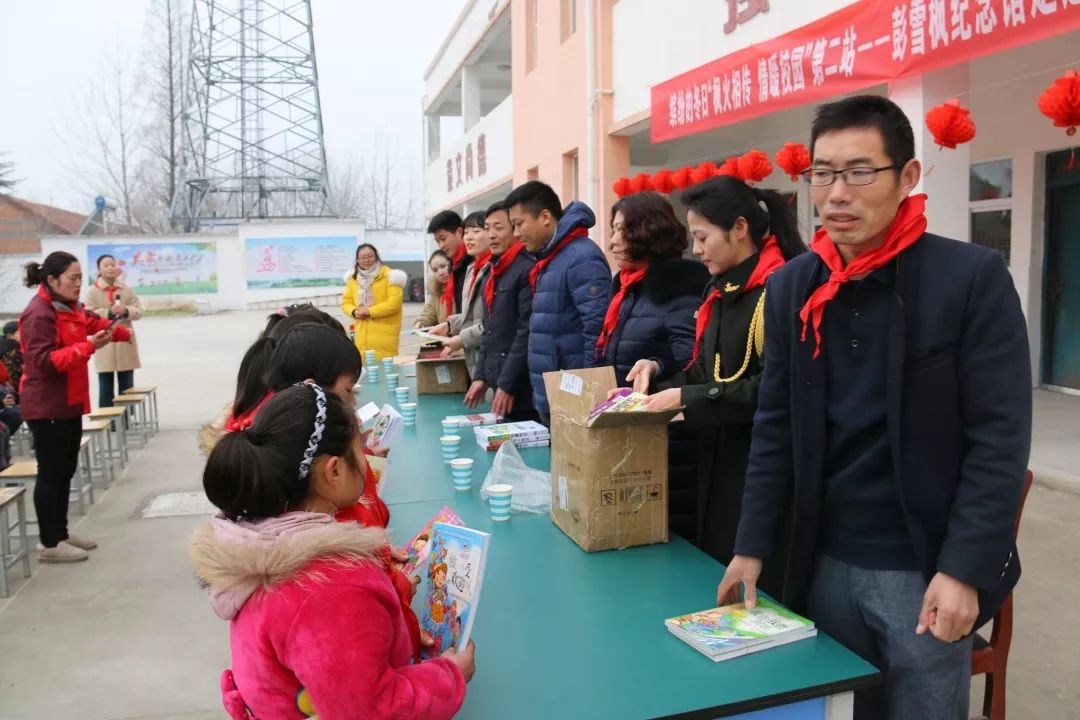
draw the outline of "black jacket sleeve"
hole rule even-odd
[[[507,393],[513,395],[527,390],[529,386],[528,355],[529,328],[532,310],[533,290],[528,280],[528,268],[519,273],[516,283],[517,320],[514,339],[509,349],[499,377],[497,381],[497,387]]]
[[[741,511],[734,550],[735,554],[764,559],[772,553],[774,539],[791,495],[793,484],[793,458],[790,395],[792,316],[783,300],[787,293],[773,291],[778,278],[775,274],[767,283],[766,293],[764,370],[759,377],[758,406],[755,416]]]

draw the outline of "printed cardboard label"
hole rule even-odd
[[[568,487],[567,478],[564,476],[559,476],[559,505],[562,510],[568,511]]]
[[[565,392],[572,394],[576,396],[581,396],[583,392],[583,379],[576,375],[568,373],[563,373],[560,385],[560,389]]]
[[[435,374],[437,383],[441,385],[449,384],[451,381],[451,372],[448,365],[437,365],[435,368]]]

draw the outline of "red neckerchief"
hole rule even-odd
[[[463,242],[458,248],[451,260],[450,273],[443,292],[443,302],[446,307],[447,315],[454,314],[454,299],[455,283],[454,272],[466,255],[466,249]]]
[[[775,236],[770,236],[766,241],[754,269],[749,278],[742,288],[744,293],[765,285],[766,281],[771,274],[785,264],[785,260]],[[703,338],[709,323],[715,302],[722,297],[721,290],[715,289],[707,297],[697,312],[696,319],[695,342],[691,360],[685,370],[690,369],[698,359]]]
[[[224,428],[226,432],[237,432],[245,430],[251,427],[258,413],[274,394],[273,392],[267,392],[254,408],[239,416],[230,415],[226,423]]]
[[[524,247],[524,243],[520,241],[514,240],[511,248],[495,259],[491,266],[492,270],[483,288],[483,295],[489,318],[493,310],[495,291],[495,284],[498,277],[504,274]]]
[[[485,251],[481,256],[474,258],[472,274],[472,284],[467,286],[463,289],[466,296],[471,298],[482,273],[485,267],[489,265],[493,256],[490,251]],[[468,304],[464,299],[462,304]],[[459,311],[464,312],[464,307]]]
[[[107,299],[110,309],[115,303],[115,296],[119,289],[119,288],[115,283],[112,285],[107,285],[107,283],[103,289],[107,295]]]
[[[548,255],[536,262],[529,275],[529,281],[535,293],[536,283],[538,278],[544,267],[548,265],[566,245],[578,238],[588,236],[588,229],[580,226],[572,230],[552,248]]]
[[[605,356],[610,339],[618,323],[622,303],[631,287],[644,279],[648,271],[648,264],[638,269],[624,269],[619,272],[620,288],[612,299],[606,312],[601,331],[596,342],[595,357],[600,358]]]
[[[814,359],[820,355],[821,343],[820,327],[826,304],[834,298],[842,285],[856,276],[863,276],[882,267],[921,238],[925,232],[927,225],[925,214],[926,194],[908,196],[900,205],[897,214],[887,232],[883,244],[875,250],[859,255],[845,267],[841,256],[824,226],[818,230],[810,246],[811,251],[820,257],[830,271],[828,281],[813,292],[798,314],[803,323],[801,340],[805,342],[808,329],[812,324],[815,342]]]

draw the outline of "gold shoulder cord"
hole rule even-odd
[[[718,352],[715,357],[714,368],[714,378],[716,382],[727,383],[739,379],[748,369],[752,356],[755,352],[760,358],[763,353],[764,345],[764,310],[766,293],[763,291],[755,307],[747,332],[747,343],[745,356],[741,367],[735,374],[727,378],[721,378],[721,356]]]

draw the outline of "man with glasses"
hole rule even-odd
[[[789,262],[767,284],[765,360],[734,557],[718,589],[718,601],[730,600],[742,585],[748,603],[755,599],[757,577],[775,546],[777,532],[789,510],[792,523],[784,599],[843,644],[883,670],[883,684],[855,693],[855,718],[967,719],[972,632],[993,616],[1018,579],[1020,568],[1012,535],[1029,451],[1032,401],[1027,331],[1016,291],[1002,257],[991,250],[926,234],[925,195],[911,195],[921,176],[911,124],[894,102],[862,95],[819,107],[811,131],[812,166],[804,173],[823,224],[808,253]]]

